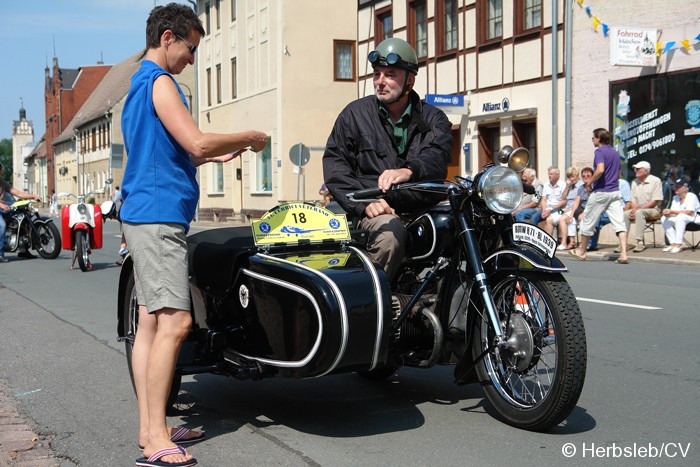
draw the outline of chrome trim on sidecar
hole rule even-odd
[[[381,286],[377,272],[370,258],[362,251],[355,247],[351,246],[349,248],[357,253],[362,260],[372,277],[374,284],[377,307],[377,329],[375,341],[375,346],[370,370],[375,369],[378,363],[380,348],[381,350],[381,342],[383,331],[383,321],[384,311],[381,290]]]
[[[342,341],[336,358],[327,371],[317,376],[323,376],[333,371],[338,366],[344,355],[347,347],[348,337],[348,330],[349,326],[347,309],[345,303],[344,297],[336,284],[320,271],[313,269],[308,266],[281,258],[267,255],[259,252],[257,256],[265,259],[284,263],[301,268],[307,271],[315,274],[322,278],[332,289],[338,300],[340,309],[341,323],[341,329]],[[319,321],[322,319],[319,314]]]
[[[316,312],[319,324],[319,331],[315,342],[311,350],[302,360],[294,361],[282,361],[250,356],[239,352],[234,352],[238,355],[248,359],[275,366],[289,368],[295,368],[302,367],[309,363],[315,356],[320,346],[323,333],[323,323],[320,309],[318,303],[308,291],[294,284],[282,280],[269,277],[243,268],[243,273],[256,279],[272,283],[294,291],[303,295],[312,303]]]

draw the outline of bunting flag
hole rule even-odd
[[[675,44],[675,41],[671,41],[666,43],[664,48],[660,55],[662,55],[666,53],[670,50],[672,49]]]
[[[693,50],[693,46],[690,39],[685,38],[683,39],[665,42],[656,42],[656,55],[659,57],[669,52],[675,48],[684,49],[686,53],[691,53]],[[584,10],[588,17],[592,19],[592,26],[597,33],[599,26],[602,26],[602,30],[604,37],[608,38],[610,26],[595,15],[593,13],[590,6],[583,6],[584,0],[577,0],[578,6]],[[700,42],[700,33],[698,33],[692,40],[696,42]]]

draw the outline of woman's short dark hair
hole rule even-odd
[[[201,21],[194,11],[188,6],[182,4],[170,3],[165,6],[156,6],[150,13],[147,21],[146,38],[146,48],[156,48],[160,46],[160,41],[161,37],[166,30],[170,30],[176,35],[182,37],[187,37],[191,29],[195,29],[202,36],[206,35]]]
[[[594,136],[600,141],[600,143],[608,145],[610,144],[610,134],[607,129],[599,128],[593,131]]]

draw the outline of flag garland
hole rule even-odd
[[[690,53],[692,48],[691,41],[691,39],[686,38],[676,41],[656,42],[656,52],[657,58],[676,48],[685,50],[686,53]],[[593,13],[589,5],[583,6],[584,0],[577,0],[578,4],[592,21],[593,28],[597,33],[599,27],[601,27],[604,37],[608,37],[610,26],[595,15]],[[695,43],[700,42],[700,33],[692,39]]]

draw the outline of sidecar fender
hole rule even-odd
[[[533,247],[526,245],[511,244],[500,249],[484,259],[484,265],[488,275],[491,275],[496,272],[507,271],[522,271],[526,270],[550,273],[560,273],[569,271],[566,267],[556,256],[551,258]]]

